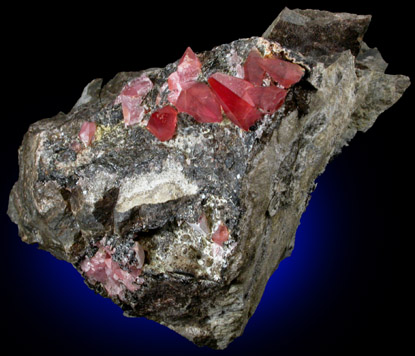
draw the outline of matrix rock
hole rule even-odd
[[[332,158],[360,131],[368,130],[379,115],[398,100],[410,84],[406,76],[385,74],[386,64],[377,50],[369,48],[362,40],[370,21],[370,16],[312,10],[284,10],[261,37],[243,38],[196,55],[189,47],[181,59],[162,68],[120,73],[103,87],[100,79],[93,80],[84,90],[81,97],[69,113],[42,120],[31,125],[19,150],[19,179],[12,189],[8,213],[19,229],[22,240],[31,244],[35,243],[58,258],[69,262],[83,275],[87,286],[118,304],[127,316],[145,317],[169,327],[198,345],[222,349],[239,336],[258,305],[268,279],[294,247],[295,233],[318,177]]]

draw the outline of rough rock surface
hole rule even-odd
[[[226,119],[220,124],[200,124],[187,114],[179,114],[177,133],[171,140],[160,142],[144,126],[153,111],[168,103],[167,77],[176,70],[178,62],[169,64],[165,68],[119,74],[103,87],[100,79],[91,82],[71,111],[31,125],[19,150],[19,178],[10,195],[9,216],[17,224],[22,241],[37,244],[57,257],[73,264],[86,278],[86,283],[97,292],[110,297],[130,316],[143,316],[167,326],[197,344],[223,349],[236,337],[240,335],[259,302],[268,279],[280,263],[293,249],[296,230],[314,187],[314,181],[330,160],[357,132],[369,129],[380,114],[398,100],[410,83],[406,76],[385,74],[386,64],[377,50],[369,48],[362,40],[371,17],[311,10],[284,10],[263,36],[238,40],[199,54],[203,80],[218,71],[241,77],[241,65],[254,46],[264,54],[274,53],[306,68],[306,77],[289,90],[285,103],[275,114],[267,115],[246,133]],[[121,105],[113,104],[126,83],[145,74],[154,85],[142,103],[145,109],[143,124],[125,127]],[[141,268],[143,257],[137,246],[144,250],[145,258],[138,283],[125,288],[115,275],[111,277],[112,289],[123,293],[109,293],[104,284],[90,279],[82,267],[97,258],[99,250],[106,259],[99,263],[130,278],[137,259]],[[95,140],[85,148],[78,140],[79,130],[85,121],[96,123]],[[227,230],[223,245],[216,243],[212,238],[225,225]]]

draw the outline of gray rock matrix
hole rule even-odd
[[[103,241],[114,250],[113,260],[119,262],[129,258],[133,244],[137,241],[145,250],[145,262],[141,276],[144,282],[137,291],[125,290],[124,297],[112,297],[127,316],[148,318],[167,326],[198,345],[222,349],[239,336],[259,303],[268,279],[294,247],[295,233],[315,185],[314,181],[324,170],[326,165],[357,132],[368,130],[380,114],[396,102],[410,84],[406,76],[384,74],[387,65],[376,48],[371,50],[362,40],[372,17],[314,10],[292,10],[285,8],[261,37],[238,40],[199,54],[205,79],[218,70],[235,76],[238,59],[243,63],[252,47],[257,47],[264,53],[270,50],[306,68],[306,76],[291,89],[282,108],[271,116],[267,115],[247,133],[226,120],[220,124],[199,124],[186,114],[179,114],[177,134],[171,141],[159,142],[144,126],[124,127],[121,107],[113,103],[124,84],[145,73],[155,85],[142,104],[151,111],[166,104],[165,83],[169,74],[176,70],[177,62],[160,69],[120,73],[103,87],[100,79],[90,82],[71,111],[31,124],[19,150],[19,179],[11,190],[8,214],[18,226],[22,241],[31,244],[35,243],[58,258],[69,262],[81,273],[81,261],[96,254],[98,241]],[[91,146],[78,151],[71,148],[84,121],[95,121],[98,127],[96,139]],[[229,240],[221,247],[211,240],[214,229],[222,221],[230,231]],[[109,296],[100,283],[91,284],[86,278],[86,284],[105,297]],[[210,231],[199,228],[197,222],[204,213],[207,219]]]

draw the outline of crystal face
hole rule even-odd
[[[220,73],[214,73],[208,80],[210,85],[217,95],[228,118],[236,125],[247,131],[256,121],[260,119],[262,115],[256,108],[251,98],[246,93],[246,89],[254,87],[251,83],[239,78],[233,77]]]
[[[89,122],[85,121],[82,125],[79,133],[79,137],[82,142],[85,146],[89,146],[93,141],[95,137],[95,133],[97,128],[95,122]]]
[[[278,58],[272,57],[263,58],[257,49],[253,49],[249,53],[244,65],[244,72],[245,74],[244,79],[257,86],[261,86],[266,74],[267,74],[277,83],[284,88],[288,88],[299,81],[304,74],[304,69],[298,65]]]
[[[177,111],[171,106],[166,106],[161,109],[154,112],[151,116],[147,126],[148,130],[161,141],[166,141],[170,139],[174,136],[176,130],[177,120]]]
[[[203,83],[195,83],[189,88],[182,91],[177,101],[176,106],[179,112],[184,112],[194,117],[195,120],[201,123],[210,123],[221,122],[222,120],[221,106],[215,94],[214,94],[209,86]]]
[[[284,88],[289,88],[300,80],[304,74],[304,69],[300,66],[296,64],[276,58],[264,58],[261,62],[261,66],[272,78],[274,80]]]
[[[180,94],[182,90],[186,89],[193,85],[196,81],[201,72],[202,65],[197,56],[190,47],[188,47],[180,60],[176,71],[171,74],[168,78],[168,84],[170,91],[168,99],[171,104],[175,105]]]
[[[120,94],[116,99],[115,104],[122,103],[122,108],[125,126],[133,125],[139,123],[142,119],[144,115],[144,108],[140,106],[144,98],[148,93],[152,89],[153,85],[150,79],[146,76],[141,76],[127,84],[122,90]]]
[[[224,223],[220,223],[220,224],[217,229],[213,234],[212,236],[212,240],[217,244],[221,246],[223,245],[223,243],[227,241],[229,237],[229,231],[227,227]]]
[[[278,110],[284,102],[287,92],[286,90],[273,86],[268,87],[254,87],[248,89],[246,95],[252,100],[256,107],[260,109],[265,113],[271,114]]]
[[[255,50],[251,50],[244,64],[244,79],[250,82],[255,85],[260,86],[262,85],[265,74],[265,70],[261,67],[262,58],[259,52]]]

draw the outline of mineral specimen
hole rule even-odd
[[[148,93],[152,88],[153,85],[150,79],[146,76],[142,76],[135,79],[128,83],[122,90],[115,103],[116,104],[122,103],[122,108],[124,119],[125,126],[133,125],[140,122],[144,115],[144,108],[140,105],[143,99]]]
[[[376,49],[370,49],[362,40],[371,17],[343,13],[333,14],[325,11],[284,9],[262,37],[243,38],[196,55],[189,47],[180,60],[163,68],[131,73],[120,73],[102,88],[102,80],[92,80],[70,112],[31,124],[19,150],[20,175],[11,192],[8,214],[18,226],[22,241],[37,244],[58,258],[68,261],[83,275],[87,286],[118,304],[127,316],[142,316],[156,321],[174,330],[198,345],[223,348],[240,335],[259,302],[268,279],[281,262],[293,249],[295,232],[314,187],[314,181],[334,155],[360,131],[369,130],[379,114],[398,101],[410,83],[406,76],[384,74],[386,64]]]

